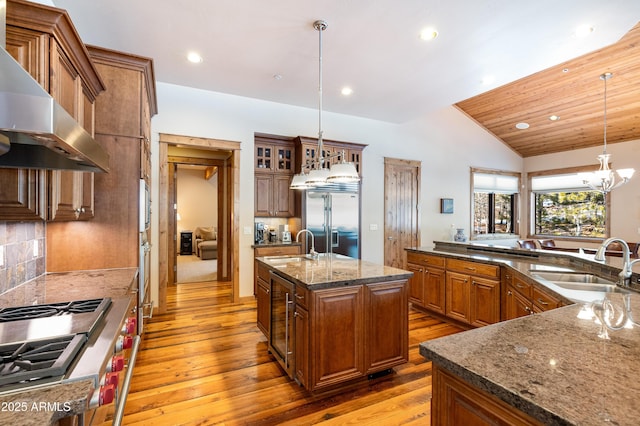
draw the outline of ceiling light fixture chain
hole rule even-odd
[[[334,183],[356,183],[361,180],[354,164],[346,161],[345,150],[334,154],[325,154],[323,144],[322,114],[323,110],[323,83],[322,79],[323,73],[322,67],[323,63],[322,50],[323,52],[322,35],[323,31],[327,28],[327,22],[323,20],[318,20],[314,22],[313,27],[319,32],[319,52],[318,71],[319,75],[318,84],[318,146],[315,156],[302,164],[300,173],[294,176],[290,185],[291,189],[308,189]],[[330,159],[336,158],[339,162],[332,165]],[[305,172],[306,168],[310,170],[308,176]]]
[[[596,191],[606,194],[618,187],[628,182],[634,174],[634,169],[630,168],[624,169],[618,169],[615,174],[609,167],[609,162],[611,155],[607,153],[607,81],[612,78],[613,74],[609,72],[600,75],[600,79],[604,81],[604,112],[603,153],[597,156],[600,165],[599,170],[591,173],[580,173],[579,176],[582,180],[583,184]],[[616,182],[616,173],[621,180]]]

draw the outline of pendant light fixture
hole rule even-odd
[[[605,73],[600,75],[600,79],[604,81],[604,144],[603,153],[597,156],[600,165],[599,170],[591,173],[580,173],[579,176],[582,179],[583,183],[593,190],[606,194],[612,190],[628,182],[633,175],[635,170],[631,168],[623,169],[617,169],[615,174],[609,167],[609,160],[611,155],[606,152],[607,144],[607,81],[612,77],[612,73]],[[616,173],[621,180],[616,181]]]
[[[314,22],[313,27],[319,32],[319,74],[318,97],[318,145],[316,153],[316,158],[301,165],[301,172],[293,177],[290,188],[295,189],[306,189],[324,185],[331,183],[348,183],[359,182],[360,178],[354,164],[346,161],[344,150],[336,154],[325,156],[323,145],[322,114],[323,105],[322,102],[323,95],[322,72],[322,33],[327,27],[326,21],[318,20]],[[330,167],[330,160],[339,157],[341,161]],[[309,174],[305,174],[305,169],[310,169]]]

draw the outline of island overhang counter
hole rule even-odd
[[[257,257],[257,323],[267,338],[270,351],[290,377],[311,392],[316,393],[335,390],[359,380],[365,380],[380,373],[391,372],[392,367],[408,362],[408,296],[407,281],[412,272],[338,255],[323,255],[313,258],[302,256]]]

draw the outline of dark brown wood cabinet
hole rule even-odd
[[[6,49],[22,66],[89,134],[94,135],[95,111],[95,99],[105,88],[102,81],[74,27],[68,16],[63,10],[23,0],[8,0],[7,5]],[[92,219],[94,215],[93,173],[84,172],[56,171],[44,172],[29,170],[12,171],[0,169],[0,220],[40,220],[63,221]]]
[[[291,217],[295,215],[295,192],[289,188],[295,169],[295,155],[296,149],[292,141],[281,137],[257,134],[254,139],[255,205],[255,217]]]
[[[529,279],[514,273],[511,278],[511,281],[506,283],[506,287],[502,296],[504,300],[503,304],[504,308],[502,319],[507,320],[516,318],[557,308],[562,306],[562,301],[558,298],[550,293],[533,284]]]
[[[472,277],[470,292],[470,324],[478,327],[493,324],[500,321],[500,282],[495,280],[491,280],[483,278]]]
[[[413,305],[429,309],[434,312],[445,315],[445,295],[446,291],[445,270],[445,261],[443,257],[409,252],[407,255],[407,269],[415,273],[409,280],[409,299]]]
[[[258,262],[255,258],[266,256],[274,256],[295,255],[302,254],[302,244],[290,244],[286,245],[282,245],[270,245],[254,246],[254,294],[258,295],[258,280],[260,276],[261,267],[263,270],[263,282],[269,282],[268,270]],[[260,309],[260,300],[258,300],[258,309]]]
[[[445,315],[453,319],[466,323],[470,323],[470,312],[471,308],[470,297],[470,288],[471,284],[469,275],[448,271],[446,273],[446,304]]]
[[[343,159],[343,152],[345,161],[353,162],[359,174],[362,176],[362,153],[366,145],[347,142],[343,142],[323,139],[323,156],[326,158],[331,156],[335,156],[329,160],[329,164],[340,163]],[[294,139],[296,146],[296,163],[298,166],[317,160],[318,142],[316,138],[305,137],[299,136]]]

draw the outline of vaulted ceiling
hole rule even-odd
[[[599,78],[605,71],[614,74],[607,82],[606,115],[608,144],[640,139],[640,24],[638,24],[617,43],[552,67],[461,102],[454,104],[461,110],[521,155],[527,157],[600,145],[604,144],[604,81]],[[516,123],[527,123],[529,128],[521,130],[516,128]],[[559,117],[554,122],[551,116]]]
[[[455,105],[524,157],[597,145],[602,143],[603,85],[598,76],[608,70],[615,75],[609,82],[609,143],[636,138],[638,78],[637,28],[623,38],[640,20],[640,0],[463,0],[453,1],[431,0],[333,0],[311,1],[289,0],[191,0],[181,3],[165,0],[41,0],[67,10],[85,43],[154,58],[155,75],[159,82],[315,109],[318,104],[318,32],[313,29],[314,20],[325,19],[329,25],[323,33],[323,107],[325,111],[395,123],[418,120],[437,110]],[[440,36],[429,42],[419,39],[419,32],[427,26],[436,27]],[[574,37],[574,29],[581,24],[590,24],[594,30],[585,38]],[[185,60],[188,51],[198,51],[205,59],[197,66]],[[531,125],[526,131],[515,131],[514,124],[526,121]],[[346,85],[353,89],[352,96],[342,96],[339,90]],[[316,134],[317,120],[311,120],[307,134]],[[548,115],[560,115],[560,121],[548,122]],[[331,129],[327,126],[324,137],[332,139]],[[486,83],[486,76],[494,76],[493,82]]]

